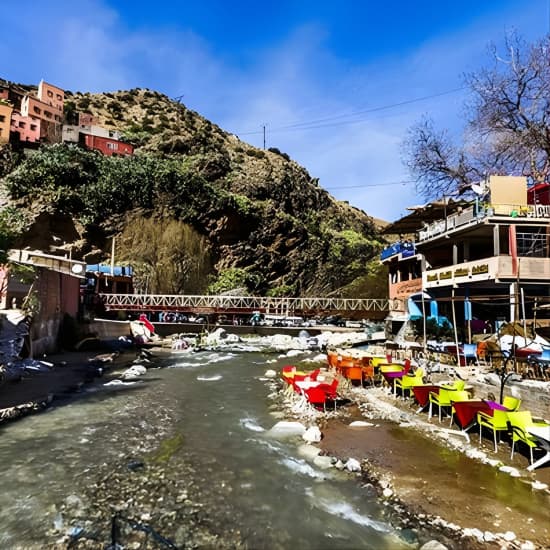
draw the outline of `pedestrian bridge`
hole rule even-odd
[[[106,294],[99,294],[104,305],[107,310],[150,311],[190,311],[204,313],[250,313],[254,311],[265,313],[286,315],[299,314],[314,314],[324,312],[339,313],[360,312],[379,317],[381,313],[386,313],[389,309],[389,303],[387,299],[377,299],[365,298],[361,299],[312,297],[293,298],[285,297],[229,296],[223,295],[164,295],[142,294]],[[372,315],[376,311],[379,315]]]

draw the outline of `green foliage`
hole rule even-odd
[[[5,207],[0,212],[0,264],[5,264],[7,261],[8,250],[12,247],[17,238],[21,235],[26,225],[24,214],[19,210],[13,207]]]
[[[296,290],[294,285],[282,284],[267,291],[267,296],[272,297],[277,297],[294,296]]]
[[[426,335],[427,339],[445,340],[454,338],[454,333],[451,324],[446,321],[441,327],[434,318],[428,318],[426,321]],[[423,333],[424,329],[423,324],[423,319],[419,318],[412,321],[413,328],[414,332],[417,337],[423,337]]]
[[[280,151],[278,148],[274,147],[271,147],[267,150],[278,155],[284,158],[285,160],[290,161],[290,159],[289,155],[285,153]]]
[[[219,294],[236,289],[246,288],[246,290],[257,287],[261,279],[257,273],[252,273],[244,268],[231,267],[220,272],[217,277],[208,285],[208,294]]]
[[[264,151],[257,149],[248,149],[246,152],[247,155],[253,157],[260,159],[261,159],[265,158],[265,154]]]
[[[52,145],[31,156],[14,171],[5,178],[6,186],[12,197],[18,199],[23,198],[45,202],[52,201],[62,210],[72,212],[81,210],[83,206],[81,194],[81,190],[93,184],[95,178],[100,157],[99,153],[89,152],[73,145]]]
[[[231,198],[234,202],[237,211],[242,215],[247,215],[251,213],[255,208],[254,202],[244,195],[238,194],[230,194]]]

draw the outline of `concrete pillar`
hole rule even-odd
[[[494,225],[493,228],[493,256],[497,256],[500,255],[500,251],[499,230],[500,225]]]

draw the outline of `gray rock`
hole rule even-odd
[[[448,548],[437,540],[432,540],[428,542],[421,546],[419,550],[448,550]]]

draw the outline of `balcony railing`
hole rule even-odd
[[[506,204],[474,204],[464,209],[448,216],[444,219],[438,220],[428,225],[423,229],[418,232],[418,242],[424,241],[453,230],[457,228],[482,222],[486,218],[495,216],[509,218],[525,218],[544,219],[548,221],[550,218],[550,205],[528,205]]]

